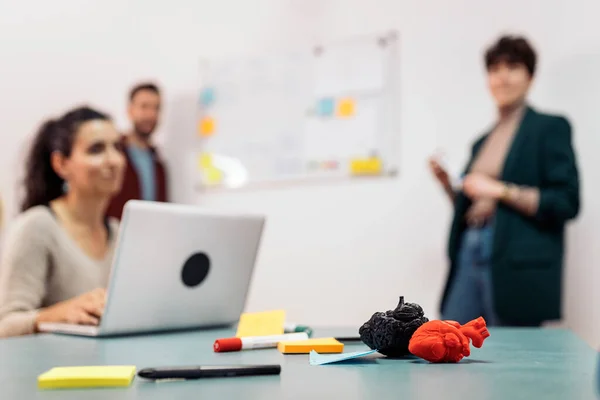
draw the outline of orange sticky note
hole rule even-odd
[[[199,131],[200,135],[206,137],[210,136],[214,133],[215,129],[215,122],[213,118],[209,117],[204,117],[200,122],[199,127]]]
[[[314,338],[300,341],[284,341],[278,343],[278,350],[284,354],[307,354],[314,350],[319,353],[341,353],[345,345],[334,338]]]
[[[285,310],[274,310],[270,311],[251,313],[245,313],[241,315],[238,325],[236,337],[256,336],[279,335],[284,334],[285,314]]]
[[[355,103],[353,99],[351,98],[344,98],[339,100],[337,107],[337,112],[338,116],[345,117],[349,117],[355,114]]]

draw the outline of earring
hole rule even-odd
[[[66,193],[69,191],[69,186],[67,181],[64,181],[62,187],[63,193],[67,194]]]

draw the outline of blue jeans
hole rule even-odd
[[[493,223],[480,228],[468,228],[463,234],[461,245],[458,255],[455,275],[448,294],[442,314],[442,319],[454,320],[462,324],[479,317],[483,316],[488,326],[500,325],[494,306],[493,301],[491,270],[491,258],[493,239]]]

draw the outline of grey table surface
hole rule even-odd
[[[233,330],[212,330],[104,339],[81,338],[55,335],[42,335],[0,340],[0,399],[192,399],[436,399],[440,400],[461,399],[569,399],[596,399],[597,352],[568,330],[550,329],[523,329],[493,328],[482,349],[473,349],[471,356],[456,364],[431,364],[417,358],[394,360],[376,354],[352,363],[310,366],[307,355],[283,355],[275,349],[256,350],[228,353],[214,353],[211,346],[216,338],[233,336]],[[163,366],[237,364],[265,364],[282,364],[281,376],[244,377],[156,383],[136,377],[129,388],[95,389],[38,390],[36,376],[55,366],[132,364],[140,368]],[[315,329],[315,336],[355,334],[356,330]],[[360,342],[344,346],[346,352],[368,349]]]

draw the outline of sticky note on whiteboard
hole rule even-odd
[[[354,99],[350,98],[343,98],[338,101],[337,110],[337,115],[341,117],[349,117],[354,115],[355,111],[355,103]]]
[[[245,313],[241,315],[238,325],[236,337],[257,336],[276,335],[280,335],[284,333],[285,317],[285,310],[274,310],[272,311],[250,313]]]
[[[335,102],[333,98],[322,98],[324,99],[320,99],[317,105],[317,109],[318,115],[323,116],[331,116],[334,112],[335,106]]]
[[[383,171],[383,164],[381,160],[377,157],[370,157],[372,158],[359,159],[355,159],[350,162],[350,171],[352,175],[360,176],[361,175],[380,175]]]
[[[209,153],[201,153],[198,158],[198,169],[206,169],[211,167],[212,165],[212,155]]]
[[[221,183],[223,179],[223,173],[218,169],[213,166],[210,167],[204,170],[206,182],[212,185]]]
[[[200,96],[200,101],[202,105],[207,106],[211,105],[214,101],[215,96],[214,89],[209,87],[202,89]]]
[[[219,184],[223,181],[224,175],[222,170],[214,166],[213,154],[209,153],[201,153],[198,157],[197,162],[197,166],[198,170],[202,173],[203,181],[204,183],[212,185]]]
[[[200,136],[207,137],[213,135],[215,130],[215,122],[213,118],[209,117],[204,117],[200,122],[198,127]]]

